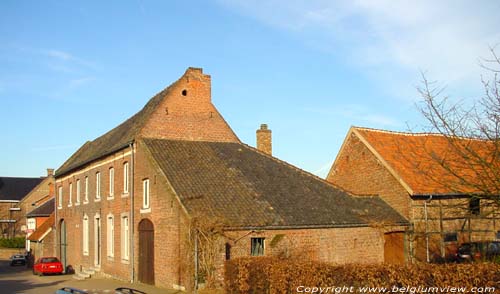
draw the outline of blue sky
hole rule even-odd
[[[354,125],[394,130],[418,129],[424,124],[414,105],[420,100],[416,88],[423,70],[431,80],[439,80],[448,93],[457,99],[471,100],[481,95],[479,57],[488,57],[488,47],[500,43],[500,1],[390,1],[237,0],[193,1],[7,1],[0,1],[0,123],[2,130],[0,176],[42,176],[48,167],[57,168],[84,142],[96,138],[140,110],[148,99],[181,76],[188,66],[201,67],[212,76],[213,102],[241,139],[251,145],[255,145],[255,131],[261,123],[267,123],[273,131],[273,155],[323,177],[335,157],[350,126]]]

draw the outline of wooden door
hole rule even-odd
[[[405,264],[405,255],[404,236],[404,232],[390,232],[384,234],[385,243],[384,244],[384,263],[401,264]]]
[[[154,227],[151,221],[147,219],[143,219],[139,224],[139,269],[138,275],[139,281],[143,283],[148,284],[154,285]]]

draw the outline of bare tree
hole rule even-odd
[[[422,82],[418,90],[423,99],[422,103],[417,107],[427,121],[428,132],[441,134],[447,139],[448,151],[444,154],[430,154],[434,161],[449,174],[450,178],[445,181],[441,179],[434,179],[430,176],[431,180],[440,181],[444,184],[449,185],[450,191],[464,192],[476,198],[494,202],[500,205],[500,166],[499,162],[500,150],[500,80],[498,76],[500,72],[500,59],[496,52],[496,47],[490,47],[491,58],[483,59],[480,64],[485,70],[486,75],[481,78],[484,90],[484,94],[471,104],[467,104],[463,101],[453,102],[448,96],[444,95],[444,88],[439,86],[434,82],[430,82],[424,74],[422,74]]]

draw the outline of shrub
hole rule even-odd
[[[497,283],[500,279],[500,265],[492,263],[448,264],[424,264],[394,265],[388,264],[366,265],[357,265],[353,264],[337,266],[324,263],[305,260],[291,259],[282,259],[274,257],[254,257],[252,258],[243,258],[227,261],[225,269],[225,288],[227,294],[276,294],[297,293],[297,287],[301,286],[314,287],[346,287],[354,290],[341,292],[348,293],[356,290],[360,287],[384,287],[391,289],[395,286],[400,288],[405,287],[466,287],[470,289],[474,287],[498,287]]]
[[[13,238],[0,238],[0,247],[7,248],[24,248],[25,246],[25,238],[23,237],[17,237]]]

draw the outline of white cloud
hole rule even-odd
[[[344,1],[322,0],[218,0],[221,4],[241,12],[269,25],[294,32],[303,38],[304,42],[334,53],[339,54],[351,64],[366,70],[368,75],[376,79],[383,77],[384,82],[391,82],[391,72],[395,83],[405,83],[412,87],[411,83],[418,80],[419,71],[426,71],[431,78],[462,87],[468,83],[477,85],[482,71],[478,64],[479,57],[488,57],[488,46],[500,43],[500,19],[497,14],[500,9],[500,1],[434,1],[428,0],[416,1],[362,0]]]
[[[49,50],[45,53],[50,57],[51,57],[65,61],[75,59],[70,53],[62,51],[51,49],[52,50]]]

